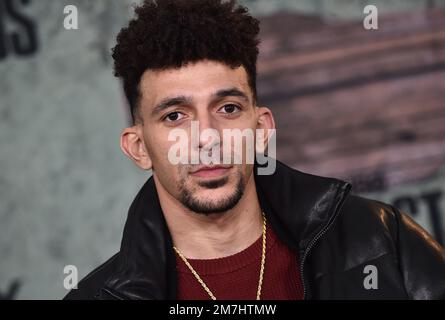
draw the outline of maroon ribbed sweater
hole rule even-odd
[[[228,300],[255,300],[258,285],[262,245],[262,236],[256,242],[244,250],[228,257],[202,260],[198,259],[187,259],[213,293],[217,299]],[[296,255],[278,239],[272,229],[267,227],[267,246],[265,267],[261,299],[267,300],[298,300],[303,298],[303,289]],[[178,255],[176,255],[176,261],[178,273],[178,300],[205,300],[211,298]]]

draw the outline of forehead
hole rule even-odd
[[[234,69],[222,63],[211,61],[200,61],[200,62],[189,64],[178,69],[156,70],[147,70],[141,78],[140,86],[141,96],[141,105],[145,108],[153,107],[158,102],[167,97],[179,95],[190,96],[197,101],[201,100],[205,100],[218,90],[236,87],[251,96],[251,91],[248,84],[248,74],[243,66]]]

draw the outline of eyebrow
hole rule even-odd
[[[233,97],[239,97],[246,101],[247,102],[249,102],[249,99],[247,95],[242,91],[234,87],[233,88],[227,89],[223,89],[216,92],[213,96],[218,98]]]
[[[191,104],[192,100],[190,97],[182,96],[178,96],[171,98],[167,98],[163,100],[158,104],[156,106],[152,111],[152,115],[155,115],[170,107],[177,105],[184,104]]]
[[[172,97],[164,99],[160,103],[156,105],[152,112],[152,116],[160,113],[164,110],[175,105],[188,104],[188,105],[192,104],[193,98],[189,96],[185,96],[181,95],[181,96]],[[248,96],[242,91],[234,87],[232,88],[219,90],[212,95],[212,102],[223,98],[230,97],[237,97],[241,98],[247,102],[249,102]]]

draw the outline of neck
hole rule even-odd
[[[210,259],[219,258],[235,254],[245,249],[255,242],[262,235],[262,223],[263,225],[261,210],[257,196],[253,175],[252,174],[247,184],[243,195],[238,204],[232,209],[224,213],[205,215],[192,212],[183,206],[163,189],[159,187],[155,176],[155,182],[158,189],[159,200],[170,232],[175,246],[181,251],[184,256],[190,259]]]

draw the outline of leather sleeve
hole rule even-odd
[[[438,242],[434,240],[430,234],[423,229],[406,214],[393,207],[398,226],[397,235],[397,242],[400,266],[403,277],[406,290],[411,299],[427,300],[438,299],[445,299],[445,252],[444,248],[440,246]]]

